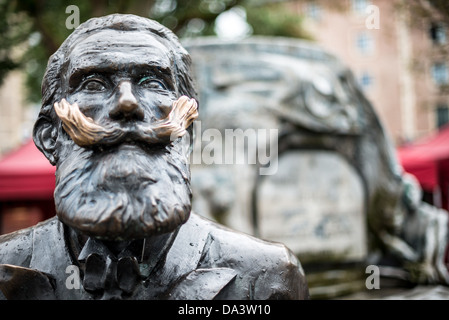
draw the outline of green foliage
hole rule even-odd
[[[66,0],[42,1],[28,0],[12,1],[4,0],[1,4],[1,15],[5,16],[0,18],[1,24],[0,28],[3,35],[8,35],[1,41],[0,84],[9,71],[20,67],[26,74],[27,99],[33,102],[38,102],[41,97],[40,88],[41,82],[49,56],[54,53],[63,41],[72,31],[66,28],[65,23],[66,15],[64,9],[74,1]],[[87,2],[79,6],[81,14],[88,12],[90,9]],[[8,65],[10,68],[3,67]]]
[[[27,39],[31,29],[31,25],[27,20],[25,15],[20,13],[14,13],[16,7],[15,3],[6,0],[2,0],[0,3],[0,32],[1,36],[0,47],[0,83],[3,81],[8,72],[22,66],[21,55],[25,49],[17,45],[24,43]]]
[[[447,22],[449,22],[449,4],[447,0],[428,0],[428,1],[433,8],[441,15],[442,19],[446,21]]]
[[[302,27],[301,16],[293,12],[289,9],[285,3],[274,3],[252,8],[251,7],[247,8],[247,20],[253,29],[253,34],[257,35],[278,36],[301,38],[310,38],[305,32]]]
[[[165,0],[156,0],[150,12],[149,17],[158,21],[173,31],[180,37],[204,36],[209,35],[215,35],[214,28],[214,23],[219,14],[237,5],[244,3],[244,0],[191,0],[187,1]]]

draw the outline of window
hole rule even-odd
[[[373,84],[374,79],[373,78],[371,74],[367,72],[363,72],[360,78],[359,77],[359,82],[362,88],[365,89],[369,89]]]
[[[359,33],[356,37],[356,42],[355,44],[358,51],[363,54],[369,54],[373,52],[374,48],[374,39],[368,33],[364,32],[363,33]]]
[[[320,20],[321,16],[321,8],[319,4],[315,3],[308,3],[306,11],[307,16],[312,19],[315,20]]]
[[[444,63],[434,63],[432,67],[432,77],[434,81],[437,85],[445,85],[449,83],[449,78],[447,65]]]
[[[449,109],[447,104],[440,104],[442,105],[438,105],[436,111],[436,117],[437,127],[440,128],[446,124],[449,123]]]
[[[432,24],[429,31],[430,35],[430,37],[434,45],[442,45],[446,44],[447,40],[446,27],[445,25],[441,23],[437,24],[438,23],[432,23]]]
[[[366,8],[370,5],[370,1],[366,0],[352,0],[351,3],[352,11],[356,13],[356,14],[360,14],[362,15],[366,14]]]

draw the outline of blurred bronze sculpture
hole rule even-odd
[[[184,44],[193,59],[193,65],[200,90],[202,111],[195,126],[204,132],[212,128],[218,128],[224,136],[226,128],[279,130],[278,169],[274,175],[259,175],[258,165],[227,166],[195,164],[191,166],[194,211],[217,220],[235,229],[254,234],[260,237],[284,243],[300,258],[307,275],[311,298],[331,297],[344,294],[352,290],[365,290],[366,266],[377,265],[386,284],[440,284],[449,285],[447,246],[449,242],[448,212],[423,202],[419,183],[403,170],[396,156],[395,148],[377,113],[357,82],[352,72],[336,57],[313,42],[288,38],[255,36],[247,39],[223,42],[213,38],[196,38],[185,40]],[[194,155],[203,151],[195,146]]]
[[[190,57],[173,33],[154,21],[136,16],[116,14],[86,21],[72,33],[50,59],[42,85],[43,97],[41,111],[34,127],[34,142],[57,169],[55,196],[57,216],[32,227],[0,237],[0,289],[6,299],[308,299],[308,289],[302,268],[298,260],[287,247],[278,243],[268,242],[228,229],[191,212],[191,194],[189,165],[187,159],[191,144],[191,124],[197,115],[196,93],[191,76]]]

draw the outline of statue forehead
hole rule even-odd
[[[70,51],[68,58],[68,69],[69,73],[79,69],[107,65],[118,68],[123,67],[128,67],[128,64],[144,65],[146,64],[159,66],[162,68],[170,68],[172,64],[172,52],[152,34],[150,32],[138,31],[101,30],[76,43]]]

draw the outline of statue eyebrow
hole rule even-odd
[[[102,68],[95,68],[87,67],[85,68],[77,68],[74,72],[70,74],[69,79],[69,86],[73,88],[73,87],[77,87],[81,82],[93,76],[101,76],[105,74],[107,70],[102,70]]]
[[[167,85],[171,88],[173,89],[174,78],[171,69],[167,67],[163,67],[159,65],[145,65],[143,66],[135,69],[136,73],[135,77],[137,78],[137,81],[140,81],[142,78],[147,77],[155,79],[160,79]]]
[[[89,65],[78,67],[69,75],[69,87],[76,87],[82,81],[91,75],[109,76],[119,71],[129,69],[129,75],[138,81],[141,77],[149,76],[154,78],[163,80],[166,85],[173,90],[174,81],[174,77],[170,68],[156,63],[140,63],[136,64],[134,63],[126,66],[109,65],[105,66],[93,65]]]

